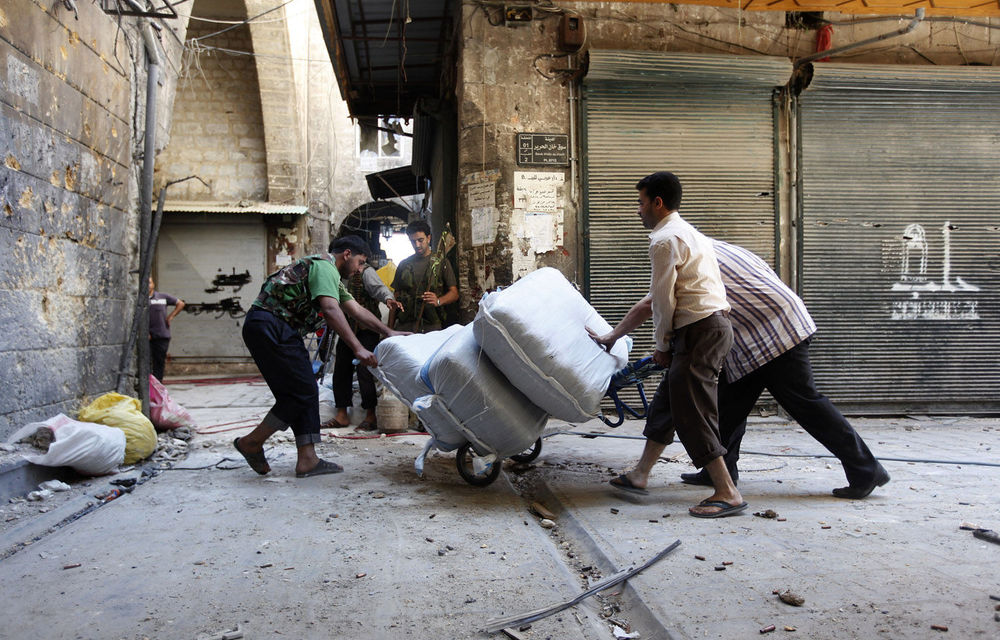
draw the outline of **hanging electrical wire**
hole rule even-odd
[[[198,41],[213,37],[237,28],[241,26],[252,22],[263,16],[278,10],[297,0],[286,0],[285,2],[252,17],[221,30],[202,36],[188,40],[189,42]]]

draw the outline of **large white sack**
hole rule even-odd
[[[423,366],[438,349],[453,335],[462,329],[462,325],[453,325],[442,330],[427,333],[393,337],[382,340],[377,346],[375,352],[379,367],[369,369],[385,387],[409,406],[419,397],[428,394],[429,390],[420,378],[420,372]]]
[[[607,390],[612,375],[627,363],[631,341],[626,338],[619,340],[609,353],[590,339],[586,331],[588,327],[601,335],[612,328],[557,269],[547,267],[532,272],[509,287],[488,295],[482,301],[473,324],[476,340],[499,370],[535,404],[556,418],[573,422],[589,420],[599,412],[601,399]]]
[[[495,454],[500,458],[520,453],[529,448],[541,433],[549,416],[536,406],[508,381],[481,350],[475,339],[471,325],[467,325],[446,341],[422,367],[421,378],[430,393],[416,400],[412,407],[434,437],[438,448],[449,450],[469,441],[480,455]]]
[[[124,461],[126,445],[126,434],[120,429],[100,424],[76,421],[61,413],[43,422],[28,424],[11,435],[8,441],[13,443],[34,434],[40,429],[48,429],[53,433],[53,439],[46,453],[38,455],[22,455],[27,460],[35,464],[50,466],[69,466],[82,475],[97,476],[113,473]]]

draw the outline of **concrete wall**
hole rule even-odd
[[[0,10],[0,281],[0,438],[26,423],[64,412],[72,415],[85,400],[116,387],[119,362],[139,287],[132,271],[137,269],[137,199],[145,97],[145,56],[134,18],[122,18],[123,30],[94,3],[77,2],[78,18],[60,2],[5,0]],[[165,32],[161,40],[166,57],[158,93],[160,139],[164,139],[175,85],[173,69],[179,57],[177,43]],[[176,26],[183,35],[183,20]]]
[[[572,280],[582,280],[582,256],[577,227],[581,207],[579,177],[575,189],[570,168],[538,168],[561,175],[565,182],[559,202],[564,210],[563,242],[552,251],[538,252],[514,206],[514,172],[536,169],[517,167],[514,151],[517,132],[570,133],[570,88],[558,69],[579,68],[582,57],[544,57],[560,53],[557,43],[559,19],[537,11],[533,23],[516,27],[504,27],[500,9],[467,0],[462,5],[461,36],[457,94],[459,107],[458,178],[460,185],[457,216],[459,277],[464,318],[468,321],[482,292],[507,283],[540,266],[554,266]],[[583,18],[587,36],[585,48],[691,52],[802,57],[815,51],[817,30],[787,27],[785,12],[756,12],[662,3],[560,2],[557,7]],[[839,62],[894,64],[996,64],[1000,30],[958,22],[926,22],[910,34],[864,47],[835,59]],[[494,181],[498,220],[496,240],[474,246],[467,183],[481,183]],[[909,20],[834,25],[833,48],[896,30]],[[827,13],[825,19],[848,22],[851,16]],[[1000,19],[990,21],[1000,28]]]

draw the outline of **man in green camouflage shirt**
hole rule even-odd
[[[358,236],[348,236],[331,242],[328,254],[307,256],[269,276],[246,317],[243,329],[244,341],[275,398],[275,404],[261,422],[250,434],[234,440],[234,447],[261,476],[271,470],[262,450],[267,439],[277,431],[292,427],[297,447],[296,477],[305,477],[343,471],[338,464],[318,458],[314,445],[320,441],[318,391],[309,354],[302,338],[325,325],[337,333],[350,349],[358,361],[368,366],[378,366],[374,354],[360,343],[348,323],[345,311],[366,327],[387,337],[406,334],[391,329],[353,299],[342,281],[359,272],[371,252],[367,244]]]

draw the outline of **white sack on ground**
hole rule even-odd
[[[586,421],[596,415],[613,374],[627,363],[631,341],[625,338],[618,341],[609,353],[588,337],[586,327],[602,335],[612,328],[557,269],[547,267],[532,272],[509,287],[488,295],[482,301],[473,325],[476,340],[499,370],[535,404],[556,418],[572,422]]]
[[[418,397],[428,394],[429,390],[420,378],[420,371],[427,360],[453,335],[462,329],[462,325],[453,325],[445,329],[428,333],[393,337],[382,340],[374,350],[379,366],[370,369],[383,385],[410,407]]]
[[[493,453],[502,458],[522,452],[530,447],[541,434],[548,417],[542,409],[534,405],[505,378],[478,346],[470,324],[454,334],[424,365],[420,376],[431,394],[417,399],[413,406],[419,417],[434,437],[438,448],[449,450],[469,441],[480,456]]]
[[[9,442],[16,442],[34,435],[40,428],[51,432],[52,440],[46,453],[38,455],[22,455],[27,460],[35,464],[50,466],[69,466],[82,475],[99,476],[114,472],[125,459],[126,439],[125,433],[120,429],[99,424],[76,421],[61,413],[43,422],[29,424],[10,435]]]

